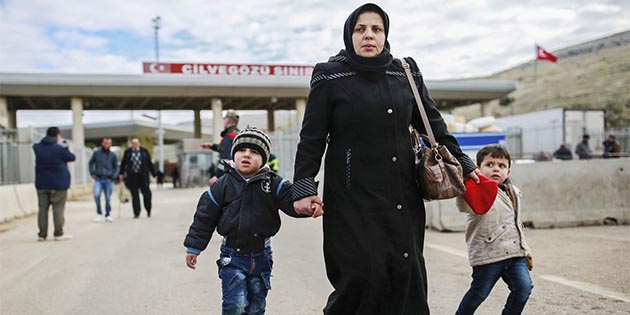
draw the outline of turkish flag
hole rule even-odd
[[[143,73],[171,73],[171,64],[167,63],[159,63],[147,62],[143,62]]]
[[[557,56],[554,55],[545,50],[541,47],[537,45],[536,46],[537,58],[535,59],[540,60],[546,60],[555,63],[557,60]]]

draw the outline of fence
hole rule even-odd
[[[537,161],[543,161],[552,160],[554,151],[563,143],[562,140],[550,135],[562,135],[558,130],[562,127],[556,126],[551,126],[547,128],[532,130],[524,130],[519,127],[508,128],[506,131],[506,146],[512,154],[513,159],[529,159]],[[589,132],[590,139],[589,145],[593,151],[593,158],[601,157],[603,154],[603,142],[607,139],[608,135],[614,135],[617,141],[621,145],[622,151],[618,156],[630,156],[630,129],[622,130],[609,130],[602,132]],[[573,153],[577,144],[567,143]],[[574,129],[569,133],[578,134]],[[526,135],[527,139],[523,139]],[[579,134],[581,138],[581,132]]]
[[[34,179],[35,157],[32,149],[32,145],[38,142],[45,136],[45,129],[21,128],[19,129],[4,129],[0,130],[0,185],[18,184],[25,183],[33,183]],[[82,184],[86,186],[94,181],[89,177],[88,162],[93,151],[86,147],[75,145],[71,140],[66,140],[70,151],[76,155],[76,161],[68,163],[68,167],[71,174],[71,183],[73,186]]]
[[[18,143],[17,130],[13,129],[0,129],[0,185],[15,184],[19,183],[19,163],[20,161],[18,151]]]
[[[295,128],[290,130],[277,131],[269,134],[272,142],[272,153],[278,158],[279,164],[279,169],[278,173],[284,178],[291,180],[293,179],[295,157],[299,140],[299,129]]]

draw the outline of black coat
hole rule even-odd
[[[427,285],[423,250],[425,223],[425,209],[414,176],[414,164],[408,127],[411,123],[421,134],[425,132],[412,92],[399,59],[393,62],[383,77],[368,79],[359,75],[341,57],[339,62],[318,63],[314,70],[295,163],[294,200],[316,193],[313,179],[319,170],[322,156],[326,147],[324,186],[324,253],[328,277],[335,290],[330,297],[325,313],[332,314],[428,314]],[[475,169],[475,164],[461,150],[455,138],[450,135],[442,118],[431,99],[415,61],[409,60],[434,133],[439,143],[447,146],[463,165],[465,175]]]
[[[157,175],[154,167],[149,153],[145,148],[140,147],[139,149],[141,154],[141,165],[140,172],[142,176],[148,186],[149,180],[149,174],[154,177]],[[132,168],[131,154],[133,149],[129,147],[124,153],[123,157],[121,160],[120,173],[127,177],[131,174]]]
[[[281,223],[278,209],[293,217],[306,217],[296,213],[293,207],[291,195],[291,183],[265,168],[247,181],[232,167],[228,167],[225,175],[220,177],[218,181],[206,192],[201,195],[194,218],[184,242],[189,252],[198,253],[205,250],[215,229],[220,235],[224,236],[227,245],[234,248],[243,253],[250,253],[264,250],[265,240],[273,236],[279,231]]]

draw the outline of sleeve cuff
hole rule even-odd
[[[463,174],[465,176],[476,169],[477,167],[476,165],[468,155],[462,155],[458,160],[462,166]]]
[[[201,251],[202,250],[200,250],[193,248],[188,247],[187,249],[187,253],[191,254],[200,255]]]
[[[295,201],[309,196],[313,196],[318,194],[317,189],[317,182],[314,181],[314,177],[303,178],[298,180],[293,183],[292,189],[292,199]]]

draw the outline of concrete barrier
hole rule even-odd
[[[30,184],[23,184],[13,185],[15,190],[15,194],[19,204],[20,209],[24,216],[34,214],[38,212],[38,203],[37,190],[31,182]]]
[[[29,184],[6,185],[0,185],[0,223],[3,223],[34,214],[38,213],[38,202],[37,191],[33,183],[27,183]],[[77,184],[72,186],[68,191],[68,200],[77,200],[82,199],[92,194],[92,185]]]
[[[0,223],[7,222],[11,221],[24,215],[20,207],[13,185],[5,185],[0,187]]]
[[[512,165],[511,179],[523,191],[523,221],[535,227],[560,227],[603,224],[607,223],[630,224],[630,159],[625,158],[603,159],[543,162],[530,164],[518,164]],[[465,229],[466,215],[458,212],[452,200],[427,202],[427,226],[442,231],[459,231]]]
[[[456,231],[465,231],[466,221],[465,214],[459,212],[456,207],[454,198],[452,199],[437,201],[431,201],[425,202],[425,206],[427,215],[427,226],[439,231],[449,232]]]

